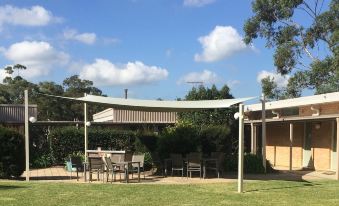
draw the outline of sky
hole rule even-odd
[[[276,76],[273,61],[273,50],[265,47],[265,40],[259,39],[255,40],[252,45],[246,45],[242,40],[244,35],[243,26],[245,21],[253,15],[251,8],[251,1],[203,0],[102,0],[95,1],[65,0],[35,1],[31,0],[19,1],[0,0],[0,68],[4,68],[8,65],[21,64],[27,66],[27,70],[21,71],[20,75],[32,82],[53,81],[61,84],[64,79],[72,75],[78,75],[83,79],[89,79],[108,96],[117,97],[124,97],[124,88],[128,88],[130,98],[171,100],[184,97],[192,87],[197,85],[188,82],[200,82],[209,87],[215,83],[219,89],[226,83],[231,89],[231,93],[236,97],[258,96],[261,94],[260,79],[268,75],[275,76],[278,85],[286,85],[288,77]],[[0,78],[5,76],[4,70],[0,69]]]

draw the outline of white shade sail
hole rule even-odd
[[[132,110],[149,111],[172,111],[176,112],[185,111],[193,111],[209,109],[226,108],[231,106],[248,100],[253,99],[253,97],[245,98],[214,100],[185,101],[168,101],[150,100],[128,99],[116,98],[106,97],[100,96],[89,95],[80,98],[76,98],[76,100],[81,101],[88,103],[96,103],[108,105],[115,108],[120,109]]]
[[[175,112],[188,111],[194,111],[210,109],[227,108],[231,107],[233,105],[250,100],[257,97],[238,98],[232,99],[210,100],[185,101],[167,101],[151,100],[129,99],[117,98],[107,97],[92,95],[88,95],[84,97],[77,98],[65,97],[50,95],[46,96],[50,96],[88,103],[104,104],[117,109],[133,110],[144,111]]]

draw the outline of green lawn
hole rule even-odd
[[[63,183],[37,182],[25,183],[27,182],[0,181],[0,205],[36,205],[40,206],[49,205],[147,205],[252,205],[324,205],[328,206],[333,205],[339,205],[339,181],[318,181],[308,182],[276,181],[257,181],[245,182],[245,193],[239,194],[235,192],[237,187],[236,183],[201,184],[183,185],[161,185],[157,184],[153,185],[147,184],[79,184]]]

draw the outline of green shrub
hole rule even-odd
[[[140,132],[137,134],[137,138],[136,138],[134,143],[135,153],[144,153],[145,155],[144,166],[146,170],[148,170],[152,168],[153,160],[152,156],[156,153],[157,145],[157,144],[159,137],[155,134],[152,132]]]
[[[33,169],[34,168],[45,168],[49,167],[54,164],[55,160],[54,157],[51,152],[46,154],[35,155],[35,158],[30,162]]]
[[[24,141],[24,137],[19,133],[13,130],[7,128],[1,127],[0,128],[0,177],[2,178],[19,177],[23,173],[25,166],[25,158]]]
[[[41,168],[50,167],[55,162],[51,149],[50,142],[48,136],[49,131],[49,127],[45,126],[41,126],[31,125],[30,128],[30,167],[35,168]]]
[[[245,154],[244,157],[244,173],[252,173],[257,174],[264,173],[265,170],[264,169],[262,161],[262,156],[261,155],[249,154]],[[232,156],[228,156],[225,161],[225,167],[226,171],[230,171],[233,172],[238,171],[238,156],[236,155],[230,155]],[[266,171],[267,173],[271,173],[275,171],[272,167],[269,161],[268,160],[266,164],[267,166]]]
[[[163,159],[167,157],[172,153],[177,153],[185,155],[191,152],[201,151],[199,138],[197,129],[195,127],[189,126],[179,126],[175,127],[171,127],[166,129],[160,136],[158,142],[157,151],[161,159]]]
[[[50,137],[52,142],[52,151],[56,161],[56,163],[60,164],[71,154],[77,152],[84,152],[84,130],[73,127],[65,127],[63,128],[56,128],[50,133]],[[109,129],[91,128],[88,134],[88,149],[96,149],[101,146],[102,150],[133,150],[133,143],[135,140],[135,132],[129,131],[113,130]]]
[[[228,149],[229,145],[231,145],[231,139],[229,138],[230,128],[224,125],[210,125],[212,126],[207,126],[202,128],[199,135],[200,137],[201,145],[201,149],[204,154],[209,154],[212,152],[224,152],[229,154],[230,153],[230,149]]]

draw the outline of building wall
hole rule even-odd
[[[312,156],[314,163],[314,168],[318,170],[326,170],[330,169],[331,155],[331,141],[332,129],[332,125],[330,121],[326,121],[322,122],[315,122],[312,126],[312,137],[311,141],[312,149],[311,147]],[[316,128],[315,124],[319,124],[321,128]]]
[[[339,113],[339,104],[337,101],[336,103],[332,103],[324,104],[314,105],[315,108],[319,108],[320,110],[320,115],[337,114]],[[313,112],[314,113],[316,112],[311,110],[311,106],[303,106],[299,108],[299,116],[312,116]]]
[[[331,167],[331,145],[332,125],[331,121],[323,121],[319,122],[312,122],[311,127],[311,154],[312,162],[311,167],[317,170],[329,170]],[[267,158],[274,166],[278,166],[289,167],[289,156],[290,158],[289,149],[289,123],[272,123],[267,125],[267,139],[266,154]],[[303,155],[304,133],[304,122],[294,123],[293,141],[292,154],[292,167],[302,168]],[[320,128],[316,126],[316,125],[320,125]]]
[[[266,157],[273,165],[278,166],[282,166],[287,167],[289,166],[290,146],[289,123],[274,123],[272,124],[268,124],[267,126]],[[303,150],[302,150],[304,131],[304,127],[302,123],[294,123],[293,139],[292,156],[292,163],[293,167],[302,167],[302,154]]]

